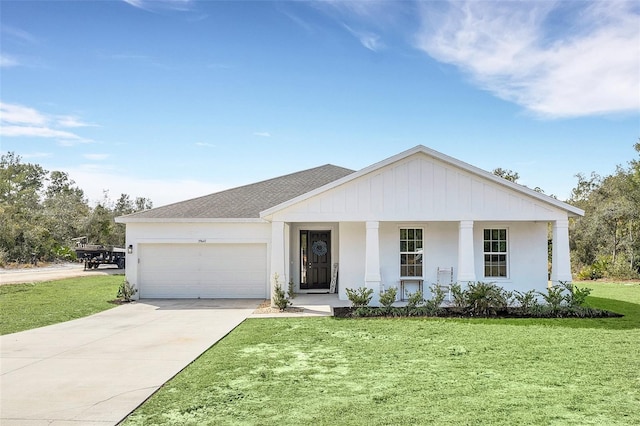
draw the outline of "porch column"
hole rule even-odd
[[[287,280],[285,264],[285,229],[284,222],[280,221],[273,221],[271,227],[272,227],[271,240],[271,263],[269,280],[270,286],[270,293],[273,304],[273,294],[275,283],[274,276],[278,273],[278,281],[283,289],[287,290]]]
[[[559,281],[572,281],[570,262],[570,254],[568,228],[568,220],[558,220],[552,223],[552,261],[551,280],[554,284],[558,284]]]
[[[474,221],[459,221],[458,261],[457,282],[465,282],[476,281],[474,256],[474,248],[473,233]]]
[[[365,286],[374,290],[372,304],[377,304],[380,290],[381,277],[380,272],[380,260],[379,237],[379,222],[375,221],[366,221],[366,243],[365,278]]]

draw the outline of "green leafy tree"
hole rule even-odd
[[[518,173],[509,169],[508,169],[497,168],[492,171],[493,174],[502,178],[510,181],[516,183],[520,177]]]

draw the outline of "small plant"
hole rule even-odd
[[[453,306],[459,308],[463,308],[468,305],[467,300],[467,293],[465,289],[464,291],[459,283],[452,284],[450,289],[452,298]]]
[[[380,296],[379,299],[380,303],[383,307],[384,308],[388,310],[396,300],[397,292],[397,288],[395,287],[391,287],[386,290],[380,292]]]
[[[505,308],[507,303],[506,296],[503,289],[493,283],[475,282],[469,282],[467,293],[467,308],[473,315],[488,316],[496,313],[497,310]]]
[[[566,289],[565,299],[569,308],[581,307],[585,305],[586,297],[591,293],[592,289],[588,288],[580,288],[568,282],[560,281],[560,285]]]
[[[538,292],[552,311],[556,311],[560,309],[565,298],[563,294],[563,288],[559,286],[552,286],[547,288],[547,293],[542,292]]]
[[[131,302],[133,296],[137,293],[137,289],[130,284],[126,278],[121,284],[118,289],[117,298],[121,299],[125,302]]]
[[[294,299],[295,297],[294,283],[292,279],[290,279],[288,285],[288,290],[287,292],[289,299]]]
[[[368,306],[372,298],[373,294],[373,289],[365,287],[360,287],[357,289],[346,288],[347,296],[351,303],[353,307],[361,307]]]
[[[514,297],[517,304],[520,310],[524,312],[527,312],[537,304],[537,301],[534,290],[530,290],[524,293],[516,290],[514,293]]]
[[[284,290],[279,282],[279,275],[276,273],[274,273],[274,288],[273,293],[272,304],[280,309],[280,311],[284,311],[291,303],[291,302],[287,297]]]
[[[424,302],[423,292],[419,290],[413,293],[407,293],[407,304],[406,309],[408,315],[417,315],[419,310],[419,306],[423,304]]]
[[[439,312],[441,304],[442,304],[445,298],[445,294],[441,287],[436,284],[430,285],[430,290],[433,296],[431,299],[425,301],[425,309],[429,315],[435,315]]]

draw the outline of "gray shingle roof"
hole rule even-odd
[[[275,206],[353,173],[352,170],[328,164],[322,166],[244,186],[239,187],[184,201],[125,216],[122,218],[149,219],[188,219],[192,218],[205,219],[211,218],[222,219],[247,218],[259,218],[262,211]]]

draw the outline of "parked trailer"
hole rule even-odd
[[[84,269],[97,269],[102,264],[109,264],[116,265],[121,269],[125,269],[125,264],[126,250],[123,248],[93,244],[87,244],[87,237],[81,237],[74,239],[76,243],[75,251],[78,259],[84,261]]]

